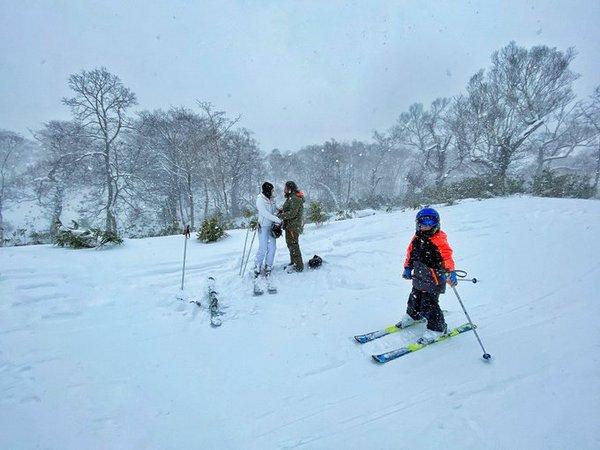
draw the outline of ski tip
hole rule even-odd
[[[382,364],[386,362],[386,361],[381,358],[381,355],[371,355],[373,360],[379,364]]]
[[[362,344],[366,342],[361,336],[354,336],[354,340],[358,343]]]

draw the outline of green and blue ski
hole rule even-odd
[[[395,325],[391,325],[383,329],[360,335],[354,336],[354,338],[358,343],[363,344],[399,331],[402,329],[407,328],[418,323],[422,323],[426,320],[422,320],[413,322],[413,323],[405,327],[399,327]]]
[[[476,328],[476,325],[472,325],[467,323],[452,329],[448,333],[441,336],[432,342],[430,343],[417,343],[419,342],[412,343],[400,348],[384,353],[376,355],[372,355],[372,358],[379,363],[385,363],[410,353],[417,351],[427,346],[447,339]]]

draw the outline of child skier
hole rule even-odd
[[[275,186],[268,182],[264,182],[261,188],[261,192],[257,197],[256,204],[258,215],[258,228],[259,246],[255,256],[255,264],[253,273],[255,278],[254,287],[254,292],[257,296],[263,293],[258,283],[258,277],[263,272],[267,283],[267,288],[270,293],[276,292],[276,288],[271,283],[270,276],[275,255],[276,249],[276,239],[273,234],[272,229],[274,224],[280,225],[283,221],[275,215],[278,210],[274,200],[273,190]]]
[[[427,329],[418,342],[423,343],[430,343],[447,332],[447,326],[445,322],[443,313],[439,305],[439,294],[445,292],[446,273],[448,275],[447,283],[454,287],[457,283],[457,277],[452,256],[452,250],[447,241],[447,236],[440,228],[440,216],[434,208],[424,208],[416,214],[416,232],[408,247],[404,266],[403,279],[412,280],[413,288],[408,300],[406,315],[395,325],[399,328],[403,328],[423,319],[427,321]]]

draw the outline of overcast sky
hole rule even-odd
[[[195,105],[196,100],[209,101],[232,116],[242,114],[242,125],[253,131],[263,150],[293,150],[332,138],[340,140],[369,139],[373,130],[389,128],[399,113],[415,102],[429,103],[438,96],[451,96],[461,92],[472,73],[488,65],[491,53],[513,40],[524,47],[543,43],[563,50],[572,45],[580,52],[572,68],[582,75],[575,86],[579,95],[588,95],[600,81],[600,0],[512,1],[390,1],[214,1],[44,1],[0,0],[0,127],[24,133],[51,119],[69,119],[69,112],[60,99],[68,95],[67,80],[69,74],[104,65],[138,95],[138,110]]]

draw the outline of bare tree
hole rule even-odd
[[[210,175],[210,179],[213,188],[212,192],[216,196],[218,207],[227,215],[231,214],[230,188],[231,178],[228,174],[227,159],[227,154],[230,143],[229,140],[231,136],[230,132],[233,128],[240,120],[239,116],[233,119],[229,119],[224,111],[217,111],[209,102],[197,102],[202,112],[202,117],[206,124],[206,138],[205,145],[203,146],[207,162],[207,168]]]
[[[230,202],[230,214],[234,217],[240,214],[242,202],[249,206],[254,206],[255,192],[250,188],[253,186],[258,186],[264,172],[264,166],[263,157],[259,150],[258,145],[251,132],[243,127],[230,133],[227,146],[227,177],[230,181],[230,192],[229,196]]]
[[[494,175],[500,184],[500,189],[504,190],[509,168],[515,161],[524,156],[524,142],[543,125],[550,115],[570,103],[573,99],[572,82],[578,77],[568,68],[575,55],[574,50],[570,48],[564,53],[554,48],[539,46],[529,49],[521,48],[512,42],[507,46],[492,55],[492,65],[487,72],[482,70],[472,77],[467,87],[467,95],[457,98],[457,111],[462,115],[461,119],[464,127],[468,128],[459,139],[459,144],[469,148],[471,163],[483,168],[485,172]]]
[[[581,113],[586,122],[589,132],[589,139],[588,146],[593,149],[595,164],[593,186],[597,197],[600,193],[599,191],[600,179],[600,86],[597,86],[595,89],[588,102],[581,104]]]
[[[84,173],[82,161],[92,156],[88,151],[90,147],[90,142],[85,136],[85,132],[82,126],[76,122],[60,121],[50,121],[40,130],[33,134],[45,151],[43,158],[38,163],[37,170],[42,172],[42,176],[36,177],[36,191],[39,203],[50,209],[50,236],[55,237],[58,230],[67,192],[77,180],[82,180]],[[49,197],[49,202],[44,201]]]
[[[104,211],[106,215],[105,226],[105,232],[117,232],[117,218],[116,209],[120,191],[119,156],[117,138],[126,125],[126,110],[137,103],[135,94],[125,87],[118,76],[112,74],[103,67],[101,68],[74,74],[69,77],[68,85],[75,93],[74,97],[63,99],[63,103],[70,107],[75,119],[87,131],[87,137],[97,143],[99,149],[93,154],[101,159],[103,167],[104,189],[106,197],[106,202],[100,211]]]
[[[9,202],[16,200],[19,196],[20,173],[19,166],[20,161],[25,142],[24,138],[18,134],[7,130],[0,130],[0,246],[3,246],[5,241],[5,226],[3,214],[4,209]]]
[[[526,147],[535,156],[535,172],[536,176],[541,175],[542,171],[554,163],[568,158],[575,150],[588,144],[590,137],[590,128],[586,126],[581,105],[578,103],[573,103],[568,105],[564,105],[556,111],[551,114],[544,123],[539,132],[532,136],[529,143]]]
[[[461,166],[465,153],[460,151],[460,146],[452,145],[454,138],[453,120],[451,102],[448,98],[439,98],[433,101],[429,110],[424,110],[422,104],[414,104],[410,106],[408,112],[402,113],[391,131],[392,136],[396,141],[413,150],[418,157],[416,161],[421,165],[423,174],[431,173],[437,187],[442,186],[449,175]]]

